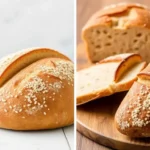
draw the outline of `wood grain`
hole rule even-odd
[[[135,139],[125,136],[119,132],[116,128],[114,124],[114,116],[117,109],[120,103],[124,97],[126,93],[125,91],[124,93],[120,93],[93,101],[83,105],[77,107],[77,130],[84,135],[89,138],[98,143],[115,149],[122,150],[130,150],[134,149],[139,150],[146,150],[150,149],[150,138],[142,139]],[[82,51],[85,51],[83,43],[78,46],[78,52],[79,50],[78,57],[78,64],[79,68],[77,69],[81,69],[90,65],[92,65],[88,62],[87,58],[84,53],[80,53],[82,48]]]
[[[81,134],[82,133],[77,132],[77,138],[79,141],[77,144],[77,150],[112,150],[110,148],[102,146],[92,141]]]
[[[77,0],[77,44],[81,43],[81,32],[82,28],[85,24],[91,15],[98,10],[103,7],[109,4],[120,2],[125,2],[121,0],[86,0]],[[88,145],[88,149],[91,150],[105,150],[108,149],[100,145],[96,144],[94,143],[96,142],[91,141],[82,135],[81,134],[77,134],[77,149],[80,150],[86,150],[87,146],[85,145]],[[77,69],[81,69],[86,67],[91,64],[90,63],[87,59],[87,57],[83,46],[82,44],[78,46],[81,48],[78,48],[77,53]],[[126,2],[132,2],[141,3],[150,6],[150,1],[146,0],[126,0]],[[81,58],[80,56],[86,56]]]
[[[78,55],[77,60],[77,70],[80,70],[89,66],[93,64],[88,60],[88,59],[87,55],[85,51],[85,48],[83,43],[82,43],[78,45],[77,48],[77,57]]]

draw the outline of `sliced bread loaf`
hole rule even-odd
[[[102,59],[115,54],[126,53],[139,53],[142,57],[145,60],[149,62],[150,60],[150,54],[149,50],[150,44],[150,10],[144,6],[143,5],[135,4],[119,4],[117,5],[112,5],[99,11],[92,16],[89,20],[85,26],[82,31],[82,37],[84,41],[87,51],[89,58],[92,62],[96,62],[102,60]]]

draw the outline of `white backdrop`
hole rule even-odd
[[[73,0],[0,0],[0,53],[0,57],[21,49],[31,47],[48,47],[59,50],[67,55],[73,59],[73,40],[74,42],[73,35],[73,15],[74,9],[73,4]]]
[[[34,47],[49,47],[58,50],[62,52],[68,56],[73,60],[74,37],[73,36],[74,23],[73,20],[74,4],[73,0],[0,0],[0,58],[6,55],[25,48]],[[6,130],[0,129],[0,150],[36,150],[66,150],[73,149],[74,144],[73,143],[74,141],[73,126],[62,129],[52,130],[32,132],[17,132]]]

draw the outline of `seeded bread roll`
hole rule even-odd
[[[17,53],[17,56],[10,57],[6,59],[2,62],[4,70],[0,70],[2,75],[0,78],[0,83],[2,83],[0,89],[0,128],[10,129],[17,130],[32,130],[51,129],[66,126],[73,124],[73,118],[74,106],[73,108],[74,100],[73,102],[74,94],[74,90],[73,86],[74,82],[73,77],[74,76],[73,69],[73,63],[64,55],[52,50],[45,48],[39,48]],[[6,80],[3,80],[3,76]],[[5,73],[9,73],[9,75]]]
[[[117,92],[119,92],[129,90],[135,80],[137,80],[137,74],[146,66],[146,62],[142,62],[141,56],[137,54],[118,54],[120,55],[111,56],[101,61],[96,65],[94,65],[90,67],[77,72],[77,105],[82,105],[80,104],[86,103],[92,100],[106,96],[108,96]]]
[[[142,57],[142,58],[148,62],[150,61],[150,54],[149,50],[150,44],[150,10],[145,6],[138,4],[129,4],[121,3],[123,4],[112,5],[105,8],[99,11],[92,16],[89,20],[85,26],[82,31],[82,37],[86,47],[89,59],[93,62],[96,62],[102,60],[102,59],[115,54],[126,53],[139,53]]]
[[[143,71],[138,74],[138,81],[133,84],[133,85],[124,99],[118,109],[115,116],[115,123],[118,130],[122,133],[129,136],[134,137],[150,137],[150,79],[150,63]]]

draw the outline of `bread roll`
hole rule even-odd
[[[115,123],[118,130],[122,133],[129,136],[134,137],[150,137],[150,80],[149,82],[150,76],[150,72],[149,74],[150,68],[150,63],[143,71],[138,74],[138,81],[133,84],[133,85],[125,97],[118,109],[115,116]]]
[[[73,124],[73,118],[74,106],[73,108],[74,100],[73,102],[74,94],[74,90],[73,86],[74,82],[73,78],[74,76],[73,68],[73,64],[65,55],[61,54],[56,51],[46,48],[36,48],[19,53],[3,59],[1,62],[2,66],[0,70],[1,74],[0,79],[0,128],[10,129],[17,130],[32,130],[51,129],[66,126]]]
[[[122,4],[112,5],[97,12],[92,16],[84,27],[82,31],[82,37],[86,47],[89,59],[93,62],[96,62],[102,59],[115,54],[126,53],[139,53],[142,57],[142,58],[148,62],[150,61],[150,54],[149,50],[150,44],[150,10],[145,6],[138,4],[128,4],[124,3]]]
[[[131,54],[121,54],[113,56],[111,56],[101,61],[96,65],[94,65],[90,67],[77,72],[77,105],[79,105],[101,97],[108,96],[117,92],[125,91],[129,89],[135,80],[137,80],[137,74],[146,66],[146,62],[142,62],[141,56],[137,54],[133,54],[129,53]]]

